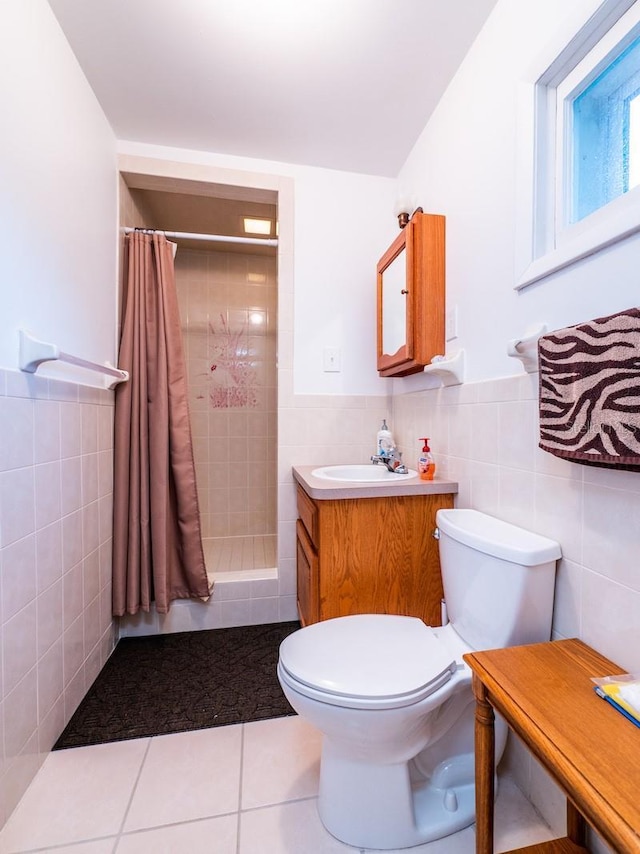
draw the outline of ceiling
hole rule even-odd
[[[497,0],[270,0],[48,0],[118,139],[395,177]]]

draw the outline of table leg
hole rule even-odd
[[[494,779],[495,775],[495,747],[494,714],[493,709],[486,697],[486,688],[474,673],[473,678],[473,692],[476,700],[475,729],[476,833],[476,854],[493,854]]]
[[[567,799],[567,837],[578,846],[582,846],[586,848],[586,822],[584,818],[571,801]]]

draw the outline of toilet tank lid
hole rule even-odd
[[[528,567],[559,559],[562,555],[560,546],[556,541],[475,510],[473,509],[439,509],[436,514],[436,524],[440,531],[452,539],[483,553]]]

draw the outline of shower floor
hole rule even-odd
[[[227,573],[243,572],[268,569],[273,570],[277,565],[277,538],[274,534],[215,538],[202,538],[203,547],[207,572],[209,576]]]

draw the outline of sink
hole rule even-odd
[[[323,479],[347,482],[402,482],[417,477],[417,471],[409,470],[407,474],[399,474],[390,472],[384,465],[368,464],[357,464],[355,465],[336,465],[317,468],[310,473],[314,476]]]

